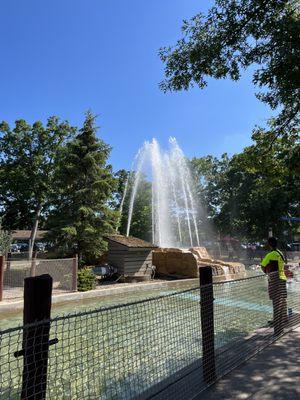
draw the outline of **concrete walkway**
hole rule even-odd
[[[267,348],[232,372],[225,377],[199,396],[199,400],[243,400],[247,399],[256,400],[300,400],[300,327],[298,327]]]

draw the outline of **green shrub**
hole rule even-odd
[[[94,289],[95,289],[96,284],[96,280],[95,276],[91,270],[90,268],[85,268],[87,267],[79,269],[78,274],[78,282],[77,280],[78,287],[78,291],[88,291]]]

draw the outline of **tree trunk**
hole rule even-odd
[[[32,258],[35,241],[39,223],[41,213],[42,209],[42,205],[43,204],[39,203],[36,210],[35,214],[34,221],[31,232],[29,246],[29,259],[31,259]]]

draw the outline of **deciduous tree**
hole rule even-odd
[[[0,251],[5,257],[10,250],[10,248],[12,241],[12,237],[10,233],[6,230],[3,229],[2,224],[2,218],[0,218]]]
[[[43,214],[47,211],[49,204],[49,198],[54,189],[53,184],[53,179],[57,153],[65,141],[73,134],[74,130],[67,122],[60,122],[57,117],[49,118],[45,127],[39,121],[31,125],[24,120],[17,120],[12,130],[6,122],[0,123],[0,132],[2,135],[0,141],[0,184],[1,192],[0,199],[3,212],[3,224],[6,229],[31,229],[29,255],[31,256],[39,224]]]
[[[160,52],[161,58],[165,64],[165,71],[166,79],[160,84],[163,90],[185,90],[194,85],[204,88],[207,84],[207,77],[219,79],[228,77],[237,82],[244,70],[251,67],[253,71],[253,82],[260,90],[257,94],[258,98],[269,105],[273,109],[278,109],[278,115],[270,132],[271,136],[289,135],[291,129],[299,126],[300,72],[299,68],[300,62],[300,5],[299,0],[215,0],[215,4],[206,15],[199,13],[189,21],[184,21],[183,28],[183,36],[174,47],[162,48]]]
[[[299,162],[300,148],[297,130],[291,131],[289,136],[279,138],[271,147],[268,139],[263,129],[257,128],[253,134],[254,145],[248,147],[241,153],[237,154],[230,158],[224,156],[219,160],[211,156],[192,160],[192,165],[198,177],[198,184],[200,188],[200,193],[208,204],[208,209],[218,229],[224,234],[241,237],[250,240],[264,240],[267,236],[268,228],[272,227],[275,235],[284,238],[287,232],[292,230],[288,222],[281,217],[298,217],[300,205],[300,185]]]

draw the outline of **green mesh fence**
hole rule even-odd
[[[24,385],[22,395],[23,355],[15,356],[15,352],[23,349],[23,336],[30,329],[36,331],[36,339],[27,345],[27,351],[33,350],[31,369],[42,358],[47,356],[47,351],[43,346],[43,338],[50,326],[50,340],[55,341],[49,348],[48,368],[35,373],[45,375],[47,384],[46,398],[51,400],[86,399],[192,399],[208,386],[202,379],[202,338],[200,315],[200,288],[192,288],[187,290],[168,292],[156,297],[123,305],[118,305],[55,318],[43,323],[9,329],[0,332],[0,400],[11,400],[24,398]],[[273,318],[273,305],[268,295],[267,279],[264,275],[235,281],[213,284],[214,298],[214,311],[216,378],[220,377],[270,343],[274,340],[274,330],[270,322]],[[300,292],[297,285],[287,292],[287,319],[285,325],[285,332],[300,322]],[[36,384],[34,379],[24,383],[27,388]]]

